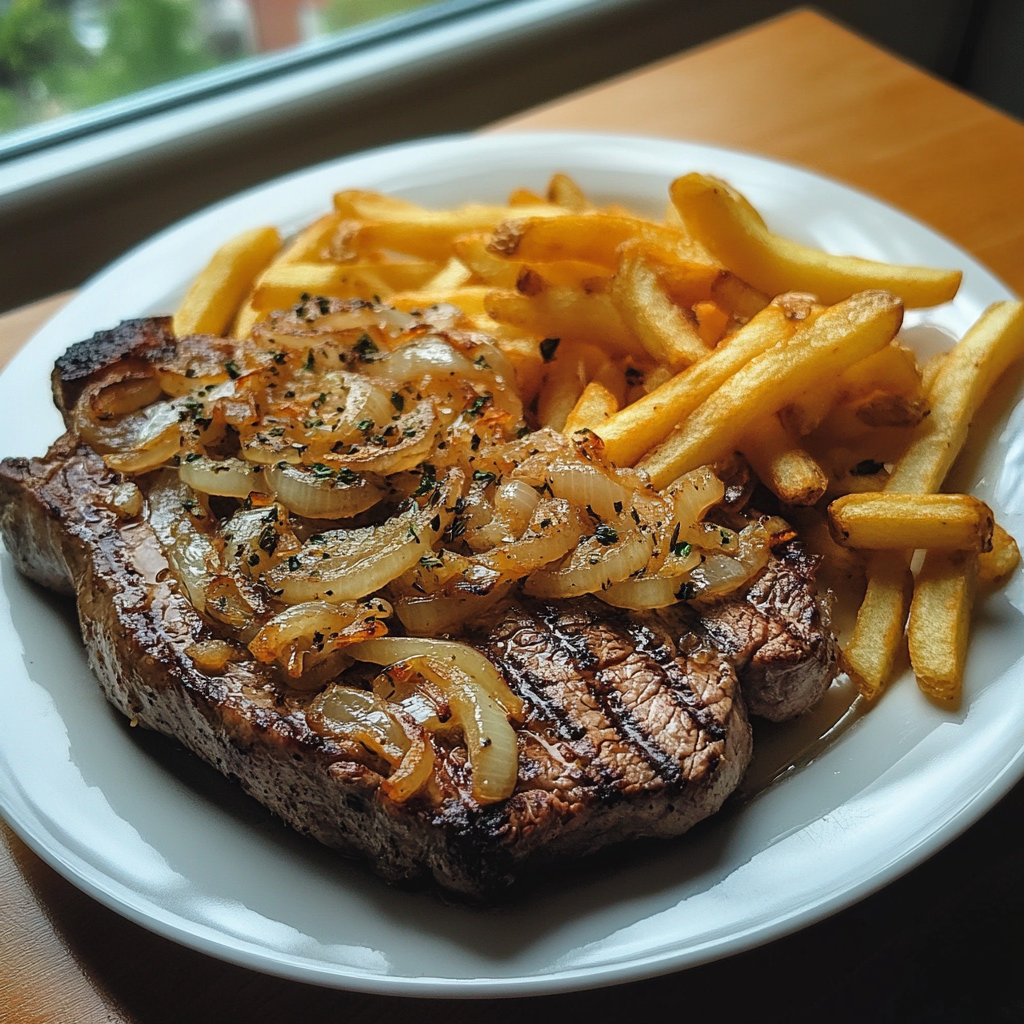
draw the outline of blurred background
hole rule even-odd
[[[79,284],[120,252],[181,217],[221,197],[316,161],[400,139],[472,129],[793,8],[783,0],[330,0],[0,0],[0,311]],[[814,8],[1011,115],[1024,118],[1024,0],[824,0]]]

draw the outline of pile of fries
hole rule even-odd
[[[273,227],[246,232],[225,245],[196,280],[175,317],[176,333],[245,336],[270,314],[316,297],[359,298],[411,311],[448,303],[462,311],[461,327],[488,335],[508,359],[533,425],[585,436],[609,465],[643,470],[657,489],[702,466],[721,467],[740,453],[813,549],[865,592],[853,634],[845,646],[842,664],[866,698],[875,699],[888,681],[905,635],[920,689],[946,705],[958,704],[975,589],[1005,578],[1019,563],[1018,548],[981,501],[940,491],[963,444],[972,418],[999,377],[1024,351],[1024,303],[993,304],[954,349],[921,365],[897,337],[904,309],[948,302],[959,288],[960,272],[884,264],[828,254],[774,235],[748,201],[720,180],[692,172],[672,182],[666,219],[657,223],[616,206],[596,207],[572,179],[556,173],[544,196],[520,188],[503,207],[473,204],[438,212],[378,193],[349,190],[334,196],[334,209],[284,244]]]

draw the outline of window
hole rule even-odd
[[[130,95],[140,91],[261,54],[300,46],[360,25],[430,5],[431,0],[0,0],[0,133],[8,133]]]

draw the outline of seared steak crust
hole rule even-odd
[[[57,444],[45,460],[5,460],[0,467],[1,525],[6,545],[21,570],[45,585],[76,593],[87,654],[108,699],[140,724],[177,738],[300,831],[346,853],[364,856],[389,881],[429,874],[448,889],[479,898],[508,885],[525,867],[556,857],[584,855],[608,844],[646,835],[675,836],[717,809],[741,778],[751,755],[750,729],[732,664],[717,652],[589,601],[560,604],[514,604],[472,639],[498,663],[527,705],[527,719],[518,731],[519,775],[515,792],[506,802],[482,807],[474,801],[463,747],[438,748],[438,797],[393,804],[379,788],[385,767],[360,744],[325,738],[309,729],[304,712],[308,696],[289,689],[265,666],[250,662],[232,663],[217,677],[198,671],[185,649],[213,633],[171,579],[163,553],[144,518],[119,519],[111,493],[119,480],[94,452],[67,437]]]

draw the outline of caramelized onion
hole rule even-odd
[[[205,494],[244,499],[252,492],[266,490],[261,469],[240,459],[232,458],[219,461],[192,452],[182,460],[179,469],[179,475],[182,481],[194,490]]]
[[[453,517],[455,500],[465,478],[460,471],[452,470],[445,479],[431,490],[422,507],[414,502],[412,507],[379,525],[347,530],[334,530],[310,539],[299,554],[271,570],[265,578],[283,602],[291,604],[316,600],[325,600],[335,603],[357,599],[378,590],[417,563],[429,551]]]
[[[611,585],[606,589],[596,592],[596,596],[606,603],[615,607],[638,610],[663,608],[675,604],[679,599],[677,592],[680,587],[680,580],[660,576],[642,576],[628,579]]]
[[[519,539],[474,557],[473,561],[509,579],[517,579],[565,556],[576,544],[584,527],[582,518],[575,507],[563,499],[541,499],[536,506],[527,529]]]
[[[465,673],[513,719],[521,722],[524,712],[523,701],[512,692],[493,664],[481,653],[468,645],[452,641],[420,638],[387,636],[370,640],[351,647],[347,652],[357,660],[388,666],[417,657],[429,657],[441,664],[456,667]]]
[[[409,740],[404,729],[387,703],[372,693],[349,686],[333,685],[316,698],[306,713],[306,719],[311,728],[322,735],[344,737],[362,743],[385,759],[392,766],[400,764],[409,745]]]
[[[375,481],[349,471],[335,471],[318,463],[310,468],[283,463],[265,469],[266,481],[277,497],[289,510],[300,516],[317,519],[339,519],[354,516],[376,505],[384,495],[384,491]]]
[[[301,678],[308,668],[326,660],[328,656],[346,646],[382,634],[387,628],[380,620],[391,615],[391,608],[385,601],[374,600],[361,604],[331,604],[316,601],[292,606],[269,621],[249,643],[249,649],[258,660],[265,663],[279,662],[293,681]]]
[[[524,591],[532,596],[548,598],[568,598],[597,592],[628,577],[646,567],[653,549],[653,540],[649,535],[634,528],[631,520],[621,518],[615,521],[616,540],[608,544],[599,534],[581,541],[564,567],[535,573],[525,582]]]

